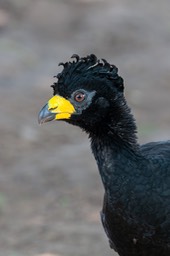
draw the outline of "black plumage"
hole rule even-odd
[[[135,121],[127,104],[123,93],[124,89],[123,80],[118,74],[118,69],[114,65],[110,65],[106,60],[98,60],[95,55],[91,55],[81,58],[77,55],[73,55],[74,60],[71,62],[62,63],[64,68],[62,72],[57,75],[58,81],[52,85],[55,94],[67,100],[75,109],[60,111],[60,106],[54,103],[55,98],[43,108],[39,115],[39,122],[45,122],[54,119],[62,119],[71,124],[79,126],[88,133],[90,138],[92,151],[96,160],[105,191],[103,208],[101,212],[101,219],[111,247],[121,256],[170,256],[170,141],[149,143],[141,146],[138,144],[136,135],[137,131]],[[60,116],[61,112],[65,115],[66,112],[68,116]]]

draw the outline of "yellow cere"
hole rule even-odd
[[[58,95],[54,95],[48,102],[48,110],[52,113],[56,113],[56,119],[66,119],[70,118],[71,114],[75,112],[75,108],[74,107],[70,102],[69,100],[65,99],[65,98]]]

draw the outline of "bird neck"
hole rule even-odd
[[[138,170],[138,164],[141,157],[139,146],[137,142],[136,131],[136,125],[133,117],[128,107],[124,106],[124,112],[120,112],[121,114],[115,117],[112,117],[106,121],[104,127],[99,126],[100,131],[94,132],[90,134],[92,151],[96,160],[99,170],[104,187],[106,191],[113,190],[109,192],[116,194],[116,187],[122,182],[121,180],[130,175],[133,175],[136,170]]]

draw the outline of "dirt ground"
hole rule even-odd
[[[52,77],[62,69],[56,65],[62,61],[66,61],[74,52],[83,55],[94,53],[100,58],[105,58],[119,67],[119,72],[125,80],[126,88],[126,97],[135,115],[139,129],[139,139],[141,143],[153,140],[165,140],[170,138],[170,99],[170,0],[141,1],[129,0],[55,0],[0,0],[0,121],[0,256],[59,256],[116,255],[109,247],[106,236],[100,222],[99,212],[102,206],[103,189],[95,162],[91,153],[87,136],[78,129],[61,122],[53,122],[39,127],[37,120],[38,112],[52,94],[50,86],[54,81]]]

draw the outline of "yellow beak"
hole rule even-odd
[[[70,102],[70,101],[58,95],[55,95],[49,100],[47,104],[43,107],[39,113],[38,120],[40,124],[53,120],[60,120],[69,119],[74,112],[75,112],[75,108],[74,107]]]

